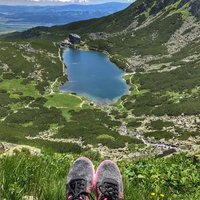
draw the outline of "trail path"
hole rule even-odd
[[[67,75],[66,74],[66,67],[63,61],[61,54],[61,48],[59,48],[58,53],[59,60],[61,61],[63,70],[63,76]]]
[[[54,94],[54,90],[53,90],[58,81],[58,77],[51,85],[50,90],[49,96],[50,95]]]

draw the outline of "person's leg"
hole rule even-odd
[[[67,177],[67,192],[66,196],[67,200],[89,200],[90,198],[92,189],[94,185],[94,168],[92,163],[88,158],[82,157],[76,160],[71,168]]]
[[[97,197],[98,200],[122,200],[123,198],[123,186],[122,177],[120,171],[118,167],[113,161],[107,160],[105,161],[103,161],[99,166],[96,172],[95,189],[96,189]]]

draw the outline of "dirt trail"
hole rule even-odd
[[[53,89],[57,83],[58,82],[58,78],[51,84],[50,91],[49,95],[50,95],[54,94],[54,90]]]
[[[64,63],[63,59],[61,55],[61,48],[59,48],[58,53],[59,60],[61,61],[63,69],[63,76],[67,75],[66,74],[66,65]]]

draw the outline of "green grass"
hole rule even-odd
[[[54,93],[55,94],[45,96],[45,98],[43,97],[38,98],[29,106],[34,107],[39,107],[44,106],[48,108],[55,107],[61,110],[62,114],[68,122],[70,119],[71,115],[69,111],[71,110],[75,110],[79,111],[81,108],[81,97],[72,95],[67,93],[56,93],[58,92]],[[89,105],[88,108],[91,108]]]
[[[38,97],[39,97],[39,93],[36,89],[34,83],[26,84],[27,85],[22,84],[23,79],[12,79],[10,80],[4,80],[0,85],[0,89],[3,89],[7,91],[11,94],[19,93],[17,92],[23,93],[24,96]]]
[[[80,110],[81,108],[80,106],[83,100],[81,100],[81,97],[73,95],[66,93],[56,93],[46,98],[48,99],[46,103],[45,102],[45,106],[50,107],[56,107],[61,109],[62,113],[62,114],[68,122],[70,119],[71,115],[69,111],[72,110]]]
[[[200,166],[199,162],[194,162],[193,156],[188,157],[184,155],[177,155],[169,158],[155,159],[154,158],[148,159],[141,159],[137,161],[128,161],[118,162],[121,171],[123,176],[125,196],[125,200],[134,200],[138,199],[145,200],[150,200],[154,199],[165,200],[169,199],[174,200],[198,200],[200,196],[200,176]],[[40,200],[65,200],[65,191],[66,177],[70,167],[78,155],[64,155],[58,154],[52,155],[48,154],[44,154],[39,157],[28,155],[28,151],[25,151],[12,157],[5,157],[1,158],[0,167],[0,181],[1,185],[0,190],[0,199],[5,199],[20,200],[25,195],[36,197]],[[101,159],[93,156],[93,161],[96,167],[100,164]],[[155,193],[155,197],[151,196],[151,193]],[[164,194],[164,197],[160,198],[160,194]],[[81,155],[90,155],[86,153]]]
[[[72,110],[72,109],[76,110],[76,109],[80,108],[80,105],[82,101],[80,97],[66,93],[56,93],[52,95],[47,98],[48,100],[45,105],[45,106],[50,107],[58,107],[70,109]]]

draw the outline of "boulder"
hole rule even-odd
[[[81,40],[81,37],[79,35],[71,33],[70,35],[69,33],[69,39],[70,43],[75,44],[80,44]]]

